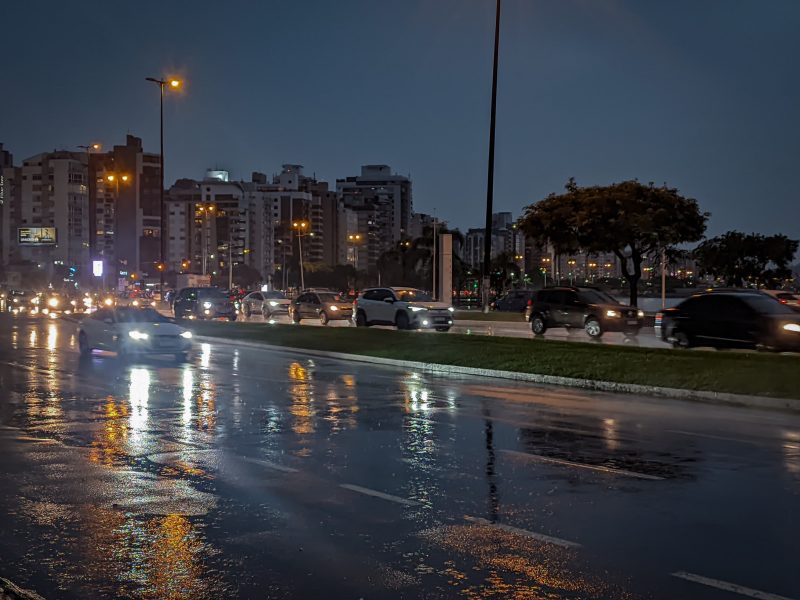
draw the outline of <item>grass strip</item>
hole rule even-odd
[[[199,335],[259,342],[279,346],[471,367],[675,388],[800,399],[800,357],[755,353],[692,351],[644,348],[546,340],[353,328],[329,328],[251,323],[201,322],[184,321],[185,325]]]

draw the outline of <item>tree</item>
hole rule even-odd
[[[497,296],[501,296],[506,289],[516,282],[520,282],[521,270],[514,258],[514,256],[506,252],[502,252],[496,257],[492,259],[490,267],[490,283]]]
[[[759,234],[746,234],[736,231],[730,231],[722,235],[705,240],[695,249],[693,253],[702,274],[724,279],[728,286],[741,286],[746,282],[766,286],[773,287],[792,277],[791,263],[798,248],[798,240],[792,240],[781,234],[766,236]]]
[[[550,243],[558,254],[571,254],[579,252],[613,252],[620,260],[623,275],[629,286],[631,305],[637,305],[637,286],[642,274],[641,266],[644,258],[664,248],[700,240],[705,230],[708,213],[701,212],[696,200],[681,196],[676,189],[665,186],[644,185],[634,180],[603,186],[580,187],[571,178],[566,186],[566,193],[559,195],[551,194],[546,199],[528,206],[520,222],[521,229],[540,246]]]
[[[262,281],[262,275],[257,269],[245,264],[235,264],[233,267],[232,277],[234,284],[242,287],[249,290]]]

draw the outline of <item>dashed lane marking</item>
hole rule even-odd
[[[523,529],[500,523],[494,523],[485,519],[471,516],[464,516],[464,519],[469,522],[494,528],[507,532],[539,541],[568,548],[576,548],[581,547],[581,544],[544,534]]]
[[[388,494],[375,490],[352,484],[340,484],[340,487],[352,491],[385,500],[397,503],[406,506],[418,506],[420,503],[416,501]]]
[[[281,465],[267,460],[257,459],[245,457],[239,457],[242,461],[261,466],[274,470],[287,473],[294,473],[298,472],[298,469],[293,468]]]
[[[569,467],[585,469],[608,474],[655,481],[663,480],[663,477],[641,473],[599,465],[592,465],[581,463],[529,453],[503,449],[499,451],[514,456],[540,462]]]
[[[738,594],[759,600],[793,600],[790,598],[749,588],[735,584],[690,573],[683,571],[679,571],[671,574],[674,577],[686,580],[695,583]]]

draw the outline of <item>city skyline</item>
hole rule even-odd
[[[415,180],[415,211],[438,214],[464,231],[483,222],[493,3],[461,2],[382,4],[354,1],[333,6],[312,2],[247,9],[235,3],[225,15],[236,31],[213,29],[210,37],[196,34],[209,21],[205,10],[186,16],[180,8],[146,3],[136,12],[89,2],[76,7],[51,6],[53,18],[41,25],[41,42],[9,64],[8,77],[18,82],[6,91],[2,112],[2,140],[17,162],[50,148],[71,149],[96,140],[111,148],[128,131],[142,138],[146,152],[158,151],[157,97],[144,77],[176,74],[186,78],[186,90],[166,99],[166,182],[200,175],[209,167],[226,168],[236,180],[285,163],[303,164],[320,179],[332,182],[363,164],[384,163]],[[800,21],[800,8],[789,2],[774,2],[770,12],[743,5],[679,3],[678,10],[630,3],[534,2],[505,1],[501,43],[495,210],[520,214],[524,206],[560,190],[571,175],[583,186],[634,178],[677,187],[712,213],[708,235],[732,229],[799,236],[799,209],[789,176],[800,154],[796,141],[800,124],[793,108],[800,97],[799,83],[785,78],[800,44],[791,33]],[[49,58],[72,38],[88,39],[86,56],[76,55],[74,68],[65,70]],[[20,33],[37,17],[29,7],[10,6],[10,17],[21,24],[5,36],[10,47],[24,47]],[[116,36],[122,22],[144,41],[131,52],[130,37]],[[163,17],[153,25],[148,17],[157,9]]]

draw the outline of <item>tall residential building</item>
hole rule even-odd
[[[8,245],[10,239],[3,235],[5,231],[4,225],[3,206],[6,200],[6,196],[10,191],[10,186],[7,185],[5,171],[13,166],[13,155],[8,151],[4,150],[2,142],[0,145],[0,261],[5,255],[4,247]]]
[[[374,268],[381,253],[391,249],[399,242],[411,236],[411,230],[413,209],[411,180],[404,176],[392,174],[390,166],[385,165],[366,165],[361,167],[361,175],[337,180],[337,191],[345,221],[358,227],[357,231],[348,230],[343,240],[347,241],[350,235],[361,235],[363,241],[358,253],[360,264],[364,262],[363,256],[367,256],[365,268],[370,270]]]
[[[492,222],[491,259],[497,258],[502,252],[509,256],[523,268],[525,264],[525,238],[523,233],[518,229],[510,211],[492,214]],[[483,262],[484,242],[484,228],[470,228],[465,236],[464,253],[463,259],[472,268],[478,269]]]
[[[2,251],[3,264],[32,262],[51,271],[55,264],[67,267],[81,275],[87,275],[90,269],[89,193],[87,183],[87,154],[67,151],[55,151],[38,154],[23,161],[21,167],[6,166],[3,170],[2,230],[0,237],[5,240]]]
[[[125,145],[117,145],[109,152],[96,152],[88,154],[90,203],[91,253],[93,258],[105,260],[107,270],[121,273],[136,273],[146,277],[158,276],[157,265],[160,259],[161,218],[160,195],[160,155],[143,152],[141,139],[127,134]]]

